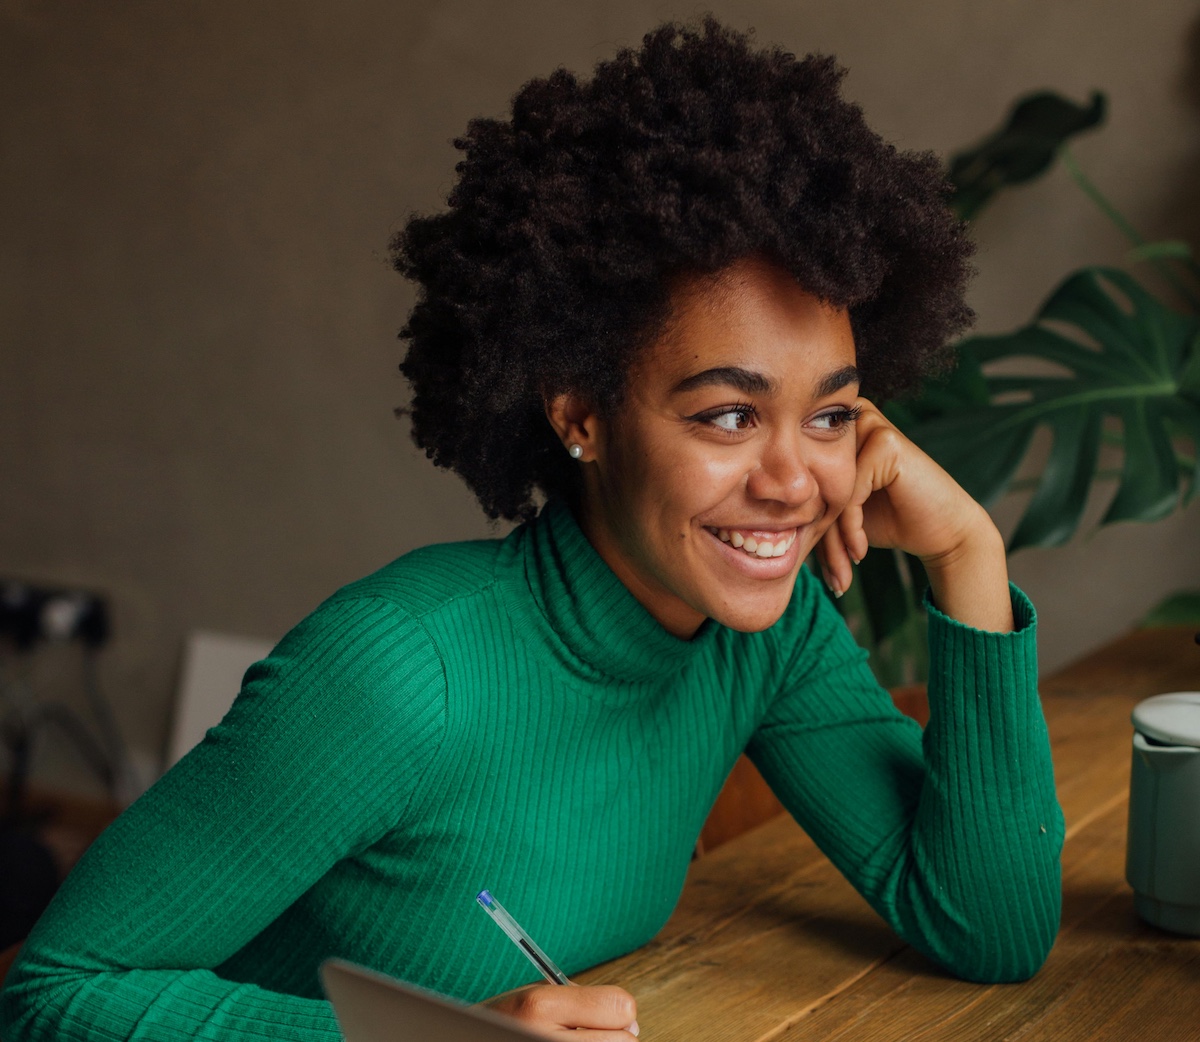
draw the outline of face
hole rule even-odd
[[[571,395],[554,400],[548,411],[565,444],[582,444],[585,489],[579,523],[596,550],[649,612],[675,636],[690,637],[707,616],[741,632],[766,629],[781,616],[791,596],[799,567],[850,499],[855,477],[856,445],[854,426],[858,385],[853,338],[847,311],[828,307],[799,287],[787,272],[759,259],[746,259],[712,278],[685,283],[673,294],[673,318],[666,332],[639,355],[625,398],[614,415],[601,417]]]

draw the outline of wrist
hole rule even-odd
[[[942,552],[920,558],[928,576],[934,602],[942,613],[959,622],[977,629],[996,632],[1010,632],[1014,627],[1004,541],[989,516],[980,508],[984,522],[975,526],[959,541]]]

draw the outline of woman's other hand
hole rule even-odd
[[[958,485],[950,475],[906,437],[868,400],[857,400],[862,409],[856,424],[857,464],[855,487],[848,505],[824,537],[817,553],[828,583],[837,594],[848,589],[853,574],[851,562],[863,559],[869,546],[900,549],[921,559],[928,575],[935,603],[945,614],[976,629],[1006,632],[1013,628],[1004,542],[987,512]]]
[[[567,1031],[575,1042],[627,1042],[637,1036],[636,1003],[632,995],[617,986],[567,986],[538,984],[504,993],[484,1003],[487,1007],[518,1019],[525,1028],[553,1038]]]

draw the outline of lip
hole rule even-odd
[[[727,564],[746,577],[761,580],[779,579],[791,575],[798,562],[807,524],[800,524],[789,528],[774,526],[751,529],[745,526],[732,526],[743,531],[783,534],[795,530],[795,537],[785,554],[780,557],[758,558],[723,542],[708,525],[702,528]]]

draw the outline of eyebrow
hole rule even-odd
[[[670,393],[674,395],[713,385],[731,386],[745,394],[772,395],[777,388],[776,382],[758,372],[735,366],[724,366],[711,368],[689,376],[678,382],[672,389]]]
[[[846,366],[826,375],[818,385],[816,394],[818,398],[831,395],[851,384],[861,383],[861,375],[855,366]]]
[[[759,372],[735,366],[724,366],[711,368],[689,376],[678,382],[671,390],[672,395],[683,393],[707,386],[730,386],[747,395],[774,395],[778,389],[778,383]],[[861,382],[860,372],[853,366],[845,366],[824,376],[816,388],[816,397],[826,397],[853,383]]]

